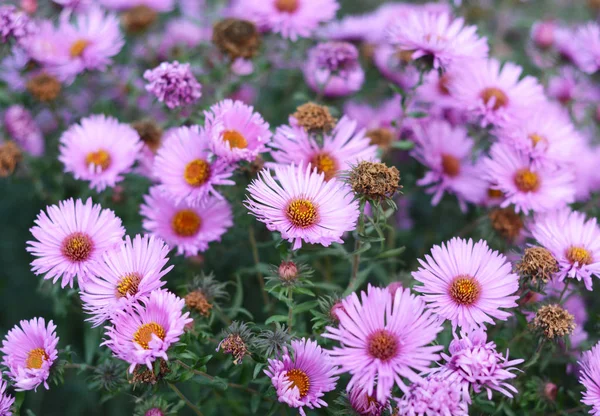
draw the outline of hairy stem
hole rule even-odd
[[[252,254],[255,265],[257,268],[257,276],[261,290],[262,295],[264,304],[266,308],[270,308],[270,304],[268,296],[265,290],[265,283],[264,278],[262,274],[258,269],[260,261],[259,256],[254,230],[251,225],[249,228],[249,241],[251,246]]]
[[[203,414],[198,407],[193,404],[174,384],[170,383],[168,383],[169,387],[176,393],[179,398],[183,400],[186,404],[195,414],[199,416],[203,416]]]

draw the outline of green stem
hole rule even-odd
[[[293,291],[290,289],[288,289],[288,332],[290,332],[291,334],[293,319]]]
[[[560,295],[558,302],[559,304],[562,303],[562,300],[567,290],[569,283],[568,279],[565,283],[565,285]]]
[[[251,247],[252,254],[255,265],[257,269],[257,276],[261,290],[264,305],[267,310],[270,306],[270,304],[268,296],[265,290],[265,283],[264,278],[262,274],[259,269],[259,264],[260,262],[258,249],[255,236],[254,230],[251,225],[249,228],[249,240]]]
[[[168,383],[169,387],[175,392],[180,399],[184,401],[189,408],[197,415],[199,416],[203,416],[203,414],[197,406],[196,406],[188,399],[185,396],[174,384],[170,383]]]
[[[360,211],[358,223],[357,233],[355,243],[355,253],[352,260],[352,269],[350,281],[346,292],[351,292],[355,290],[355,286],[357,281],[360,263],[360,255],[359,251],[362,245],[361,237],[364,233],[364,212],[365,202],[361,200],[360,207]]]

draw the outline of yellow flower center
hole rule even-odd
[[[447,154],[442,154],[442,164],[443,172],[448,176],[452,177],[456,177],[460,173],[461,165],[460,160],[454,156]]]
[[[248,144],[247,140],[245,138],[242,134],[235,130],[227,130],[223,132],[223,140],[229,143],[231,148],[238,148],[242,149],[247,148]]]
[[[88,166],[92,165],[100,167],[103,172],[110,167],[111,162],[111,158],[110,154],[106,151],[101,148],[99,151],[93,152],[88,153],[86,157],[86,163]]]
[[[490,102],[492,98],[496,98],[493,105],[493,110],[497,110],[507,105],[509,100],[507,96],[503,91],[498,88],[490,87],[485,89],[481,92],[480,96],[483,100],[486,105]]]
[[[384,361],[386,361],[396,356],[399,349],[398,341],[395,335],[384,329],[382,329],[371,334],[368,339],[368,353],[374,358]]]
[[[458,305],[471,305],[477,301],[481,291],[481,287],[479,283],[475,278],[468,276],[459,276],[454,279],[450,286],[449,291],[451,297]]]
[[[93,243],[90,237],[86,234],[79,232],[68,235],[63,241],[61,249],[62,254],[70,260],[74,262],[81,262],[88,259],[93,249]]]
[[[143,349],[149,349],[149,344],[153,338],[152,336],[155,335],[162,340],[164,340],[166,335],[165,329],[160,325],[154,322],[149,322],[151,323],[144,324],[138,328],[133,337],[133,341],[140,345]]]
[[[504,195],[502,191],[497,189],[488,188],[487,193],[489,198],[497,199],[502,198],[503,198]]]
[[[70,56],[73,58],[80,57],[88,46],[89,46],[90,42],[87,40],[83,39],[79,39],[71,45],[70,50]]]
[[[413,50],[400,50],[396,52],[396,56],[402,63],[407,64],[411,62],[412,60],[412,55],[413,55],[415,51]]]
[[[296,387],[298,388],[300,394],[300,398],[305,397],[308,393],[310,386],[310,382],[309,378],[305,372],[299,369],[294,369],[287,371],[286,375],[288,379],[292,384],[291,388]]]
[[[199,215],[195,211],[187,209],[177,211],[172,220],[172,227],[174,232],[178,235],[184,237],[190,237],[196,235],[201,227],[202,221]]]
[[[26,367],[29,369],[40,369],[45,361],[49,359],[49,357],[43,348],[37,348],[30,351],[27,358],[26,363]]]
[[[518,189],[523,192],[533,192],[537,191],[540,187],[540,179],[537,173],[533,172],[527,168],[523,168],[518,170],[515,174],[514,178],[514,182]]]
[[[119,282],[116,289],[117,297],[124,297],[128,295],[133,295],[137,294],[141,277],[139,273],[132,273],[123,277]]]
[[[316,167],[318,172],[324,174],[325,180],[329,180],[334,177],[337,172],[338,168],[336,160],[327,153],[323,152],[315,154],[310,161],[312,167]]]
[[[184,178],[187,183],[192,186],[197,187],[201,186],[207,182],[210,177],[211,172],[210,165],[207,161],[201,159],[197,159],[188,163],[185,168],[184,173]]]
[[[286,212],[288,218],[295,227],[306,228],[311,226],[316,223],[318,216],[317,208],[312,202],[305,199],[298,199],[291,202],[288,206]]]
[[[530,140],[531,140],[534,147],[540,142],[546,142],[546,141],[545,137],[542,136],[535,133],[533,134],[531,134],[528,136]]]
[[[567,259],[573,264],[577,262],[579,266],[588,265],[593,262],[593,258],[591,253],[586,249],[582,247],[576,246],[572,246],[568,248],[566,255]]]
[[[275,3],[275,7],[281,12],[293,13],[294,12],[298,9],[299,5],[299,0],[276,0]]]

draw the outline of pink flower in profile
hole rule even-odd
[[[359,62],[359,53],[357,48],[349,42],[328,42],[320,43],[308,51],[308,57],[303,69],[305,81],[312,90],[318,93],[322,93],[328,97],[343,97],[358,92],[364,83],[365,75],[363,70]]]
[[[196,102],[201,96],[202,86],[196,79],[191,70],[189,63],[181,64],[177,61],[171,62],[163,62],[156,68],[144,71],[144,78],[148,83],[145,88],[149,92],[153,94],[160,102],[164,102],[167,107],[171,109],[192,104]]]
[[[167,352],[170,346],[179,341],[179,337],[183,334],[185,325],[192,322],[188,312],[182,313],[185,304],[184,300],[165,290],[154,290],[148,298],[141,299],[141,303],[128,304],[125,310],[118,311],[112,322],[113,326],[106,326],[106,340],[101,344],[108,346],[116,357],[130,363],[129,372],[133,372],[136,366],[146,365],[151,372],[153,368],[152,364],[158,357],[168,361]]]
[[[167,12],[172,10],[175,4],[175,0],[100,0],[100,4],[108,9],[122,10],[126,10],[131,9],[135,7],[141,6],[145,6],[153,10],[160,12]]]
[[[98,326],[115,315],[116,311],[125,309],[126,305],[133,303],[165,285],[167,283],[161,280],[174,266],[164,267],[168,261],[169,247],[161,240],[152,236],[144,236],[136,235],[133,241],[128,235],[121,246],[104,254],[103,261],[98,263],[93,271],[93,276],[89,278],[81,293],[83,308],[87,313],[93,315],[87,320],[93,323],[93,327]]]
[[[222,236],[233,224],[232,210],[230,205],[226,200],[213,197],[208,197],[198,204],[192,205],[182,202],[176,203],[161,192],[155,185],[149,190],[149,194],[144,196],[144,203],[141,207],[141,213],[143,217],[143,226],[146,231],[164,240],[171,248],[176,247],[178,255],[193,256],[208,249],[209,243],[216,241],[220,241]]]
[[[160,189],[177,203],[184,202],[191,205],[199,204],[208,197],[215,197],[222,199],[221,195],[215,188],[216,186],[231,185],[236,184],[230,178],[235,167],[225,160],[214,156],[210,151],[210,139],[206,131],[195,125],[190,127],[179,127],[170,134],[168,139],[158,151],[154,161],[154,175],[160,183]]]
[[[344,233],[355,229],[359,213],[357,201],[353,200],[352,193],[347,185],[337,180],[325,181],[324,175],[319,173],[311,166],[293,165],[275,168],[275,178],[269,170],[260,171],[258,178],[252,181],[247,189],[249,195],[245,202],[246,208],[260,221],[266,224],[269,231],[279,231],[283,239],[293,243],[293,250],[299,249],[303,242],[328,246],[334,242],[343,243],[342,237]]]
[[[432,416],[436,415],[445,416],[468,416],[468,403],[462,399],[461,386],[453,383],[446,378],[437,374],[431,374],[426,378],[409,386],[409,391],[401,399],[397,399],[397,402],[400,415],[415,416]]]
[[[8,368],[10,378],[15,382],[16,391],[36,390],[39,385],[43,384],[45,388],[49,390],[48,380],[51,368],[58,356],[57,346],[59,339],[55,334],[56,327],[51,320],[46,327],[44,318],[34,318],[28,321],[24,320],[20,321],[20,326],[13,327],[6,336],[0,349],[4,355],[2,364]]]
[[[378,45],[374,52],[373,61],[375,65],[384,77],[403,89],[407,90],[416,86],[419,81],[419,71],[416,66],[411,64],[411,60],[410,53],[404,53],[396,47],[386,43]]]
[[[300,415],[305,416],[304,406],[312,409],[316,408],[327,407],[327,403],[322,398],[324,394],[335,389],[338,377],[335,377],[338,369],[332,363],[328,353],[321,348],[315,341],[304,339],[300,340],[293,340],[291,344],[293,354],[285,348],[281,359],[268,359],[269,366],[265,373],[270,377],[277,394],[279,402],[284,403],[293,408],[298,408]]]
[[[66,172],[70,172],[77,179],[91,182],[89,186],[99,192],[108,187],[113,187],[124,179],[123,175],[130,172],[143,145],[138,134],[130,125],[121,123],[116,119],[102,115],[93,115],[81,120],[79,124],[72,125],[60,138],[60,151],[59,160],[64,164]]]
[[[31,112],[21,105],[11,105],[6,110],[4,114],[4,124],[9,136],[25,151],[36,157],[41,157],[44,153],[45,145],[42,133],[32,116]]]
[[[338,0],[242,0],[235,3],[231,13],[237,17],[252,20],[258,24],[261,29],[278,33],[283,37],[295,41],[300,37],[309,38],[321,23],[325,23],[333,19],[339,7]]]
[[[476,166],[472,159],[473,140],[467,136],[467,131],[462,126],[452,127],[449,123],[439,120],[432,120],[414,128],[416,148],[412,153],[413,157],[431,170],[416,183],[420,186],[428,186],[427,193],[433,194],[432,205],[438,205],[446,191],[456,195],[462,210],[466,212],[466,202],[479,203],[484,197],[483,192],[485,186]]]
[[[540,244],[551,252],[559,264],[558,280],[563,281],[567,278],[574,278],[583,282],[588,290],[592,291],[592,275],[600,276],[600,229],[595,218],[587,219],[584,213],[571,211],[568,207],[554,212],[537,216],[531,229],[533,236]]]
[[[514,366],[523,363],[523,359],[509,360],[508,350],[505,357],[496,351],[496,345],[493,341],[487,342],[487,334],[484,329],[477,329],[470,332],[461,332],[460,338],[456,335],[449,347],[450,356],[444,353],[440,354],[445,361],[445,365],[435,370],[436,372],[447,378],[450,383],[460,385],[464,402],[471,403],[470,390],[476,393],[487,390],[487,396],[490,401],[494,390],[510,398],[517,392],[516,388],[506,381],[517,377],[512,371],[517,370]]]
[[[331,133],[323,135],[322,145],[319,144],[314,136],[305,131],[303,127],[299,126],[294,118],[290,118],[290,126],[285,125],[277,128],[273,141],[270,145],[273,149],[270,153],[277,164],[267,164],[273,168],[277,165],[302,164],[306,165],[310,164],[317,169],[319,173],[324,173],[326,181],[330,179],[342,171],[350,170],[353,165],[363,160],[372,161],[377,160],[377,147],[371,144],[363,129],[357,131],[357,122],[344,116],[337,124]]]
[[[422,284],[413,288],[417,291],[423,293],[423,299],[431,310],[443,318],[451,321],[453,328],[460,327],[465,330],[477,327],[485,327],[486,323],[494,325],[494,319],[505,320],[512,314],[501,309],[516,307],[516,293],[519,287],[519,277],[512,272],[512,266],[504,255],[490,249],[484,239],[476,243],[453,237],[448,243],[432,247],[431,256],[425,255],[425,261],[419,259],[420,267],[418,271],[412,273],[413,278]]]
[[[434,13],[424,10],[416,10],[408,14],[407,18],[390,25],[388,36],[388,42],[396,46],[401,50],[410,53],[413,60],[425,57],[432,60],[434,68],[446,68],[454,62],[462,60],[470,60],[487,58],[489,49],[486,38],[477,36],[477,26],[465,26],[463,18],[454,18],[448,13]]]
[[[487,180],[494,185],[494,189],[501,191],[505,198],[500,206],[504,207],[514,203],[516,213],[522,211],[526,213],[530,211],[541,212],[560,208],[574,201],[575,195],[574,177],[571,170],[545,166],[534,166],[529,156],[504,143],[496,143],[491,147],[490,158],[483,161],[483,171]]]
[[[259,113],[255,112],[252,106],[247,105],[240,101],[234,101],[230,99],[226,99],[212,106],[210,110],[205,112],[205,127],[210,140],[210,147],[216,155],[232,162],[236,162],[241,160],[252,161],[261,153],[266,152],[266,146],[272,135],[269,129],[269,125]]]
[[[38,215],[34,226],[30,230],[36,240],[27,242],[27,251],[38,257],[31,263],[34,274],[45,274],[44,279],[53,279],[54,284],[62,278],[61,288],[69,285],[73,288],[73,281],[76,275],[80,286],[84,286],[85,280],[92,275],[105,252],[113,248],[121,242],[125,232],[120,220],[111,209],[103,209],[99,204],[93,205],[91,197],[84,203],[80,200],[68,199],[46,208],[47,212],[41,211]]]
[[[503,66],[495,59],[488,60],[478,60],[466,63],[457,68],[456,75],[451,78],[448,84],[448,89],[452,96],[456,98],[462,107],[481,119],[482,126],[489,124],[496,124],[505,120],[519,117],[523,112],[544,101],[545,99],[542,87],[534,77],[528,76],[521,79],[522,67],[507,61]]]
[[[5,416],[12,416],[11,408],[15,400],[15,398],[6,393],[7,382],[2,379],[2,374],[0,371],[0,415]]]
[[[388,400],[381,402],[366,393],[366,391],[359,386],[358,386],[351,389],[348,393],[348,398],[353,410],[362,416],[381,416],[386,409],[391,409]]]
[[[582,71],[590,74],[594,73],[600,69],[600,25],[595,22],[588,22],[588,23],[578,28],[575,33],[575,40],[577,48],[577,52],[574,57],[577,65]]]
[[[349,372],[351,377],[347,387],[348,391],[359,387],[364,389],[369,396],[373,396],[380,402],[384,402],[390,396],[392,388],[396,383],[405,394],[409,390],[401,379],[405,378],[414,383],[421,379],[419,373],[428,370],[429,365],[440,357],[437,353],[444,347],[437,345],[430,345],[443,328],[433,313],[425,308],[425,303],[418,297],[412,295],[409,289],[397,290],[393,298],[387,289],[369,286],[367,292],[361,292],[361,299],[354,293],[342,300],[343,309],[338,312],[339,322],[338,328],[327,327],[323,336],[340,342],[341,347],[335,347],[331,352],[335,364],[340,365],[342,371]]]
[[[584,352],[578,364],[581,366],[579,381],[583,386],[585,390],[581,402],[589,406],[592,406],[592,410],[588,413],[596,416],[600,415],[600,343],[596,343],[589,351]]]

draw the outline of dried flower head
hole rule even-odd
[[[533,284],[536,284],[538,279],[545,283],[547,283],[559,269],[558,262],[550,252],[550,251],[542,247],[531,247],[526,249],[521,260],[516,267],[517,271],[523,276],[531,280]]]
[[[241,166],[240,170],[246,174],[249,178],[254,179],[260,171],[265,167],[265,161],[259,154],[253,161],[247,164]]]
[[[370,139],[370,143],[377,146],[382,149],[385,150],[389,148],[395,137],[394,133],[391,129],[383,127],[372,129],[366,132],[366,136]]]
[[[18,163],[22,160],[23,156],[21,151],[15,143],[11,141],[7,141],[0,145],[0,177],[7,177],[12,175]]]
[[[160,147],[162,138],[163,132],[162,128],[152,119],[143,119],[135,122],[130,125],[138,132],[141,139],[147,147],[155,153],[158,149]]]
[[[220,350],[227,354],[231,354],[234,358],[233,362],[236,366],[241,363],[245,355],[249,354],[249,347],[252,342],[253,334],[246,324],[235,321],[223,331],[222,336],[223,338],[217,347],[217,351]]]
[[[337,120],[333,118],[328,108],[311,102],[308,102],[298,107],[292,117],[294,117],[299,125],[305,129],[308,133],[326,133],[330,131],[335,127]]]
[[[123,26],[128,33],[133,34],[137,34],[143,32],[155,23],[158,17],[158,13],[153,9],[145,5],[138,5],[127,10],[122,14],[121,19]]]
[[[534,328],[543,332],[546,338],[551,339],[558,337],[562,337],[571,334],[575,328],[574,316],[558,304],[544,305],[538,310],[532,324]]]
[[[29,80],[26,85],[27,89],[33,97],[42,102],[50,102],[55,100],[61,92],[61,84],[57,78],[52,75],[45,73],[40,73]]]
[[[274,331],[270,330],[264,330],[259,334],[257,339],[255,342],[256,347],[262,351],[266,357],[280,357],[284,349],[290,345],[291,340],[291,336],[284,325],[277,323]]]
[[[207,274],[202,273],[199,275],[194,277],[193,281],[187,285],[186,289],[188,293],[185,297],[185,301],[188,308],[196,310],[203,316],[208,317],[215,301],[220,299],[229,297],[225,289],[227,283],[222,283],[217,281],[213,273]]]
[[[205,317],[209,317],[213,305],[209,302],[204,294],[201,290],[197,290],[190,292],[184,297],[186,305],[189,309],[197,310],[196,311]]]
[[[232,60],[239,58],[244,58],[248,59],[255,56],[261,43],[259,33],[254,23],[250,21],[231,18],[226,18],[216,23],[213,28],[212,42],[220,49],[222,53],[229,55]]]
[[[510,241],[514,241],[520,234],[524,226],[523,221],[520,215],[516,213],[513,208],[501,208],[492,210],[489,215],[493,229],[502,237]]]
[[[363,196],[370,200],[383,200],[391,198],[402,187],[399,183],[400,179],[400,173],[396,167],[388,167],[383,163],[362,161],[352,169],[349,177],[349,181],[353,191],[360,196]]]
[[[130,384],[147,384],[154,385],[161,380],[168,374],[171,372],[165,360],[159,358],[160,362],[158,374],[153,371],[149,369],[144,365],[137,365],[134,370],[133,377],[129,380]]]
[[[124,362],[119,360],[107,359],[94,368],[91,378],[91,382],[93,387],[98,390],[115,391],[122,385],[124,381],[127,367]]]

